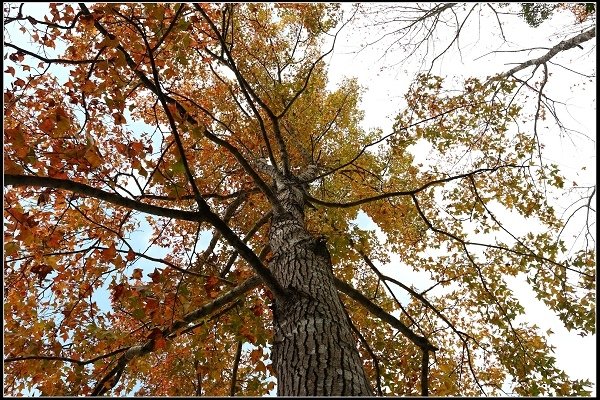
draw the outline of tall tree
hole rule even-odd
[[[4,92],[4,180],[5,256],[4,329],[5,395],[37,390],[44,395],[93,395],[134,393],[138,395],[262,395],[277,386],[278,395],[463,394],[586,394],[590,382],[571,379],[557,367],[544,331],[518,319],[524,311],[504,277],[525,274],[539,297],[559,316],[567,328],[586,334],[594,332],[595,250],[592,244],[573,252],[560,236],[566,222],[553,207],[551,193],[567,185],[557,166],[537,163],[538,137],[521,131],[515,121],[525,117],[516,96],[521,84],[512,70],[486,80],[467,78],[459,95],[448,94],[443,78],[421,73],[412,85],[391,133],[361,129],[360,87],[354,79],[329,89],[325,59],[334,48],[338,33],[353,21],[335,3],[251,4],[50,4],[46,17],[30,16],[24,4],[4,7],[6,72],[14,77]],[[378,263],[388,261],[390,252],[400,255],[402,267],[429,273],[434,284],[424,291],[382,271]],[[499,214],[497,204],[536,224],[516,235]],[[439,157],[428,166],[415,162],[410,146],[427,141]],[[361,210],[383,230],[385,240],[355,223]],[[550,51],[548,59],[594,37],[588,35]],[[450,8],[442,5],[414,23],[421,24]],[[403,289],[411,299],[402,303],[390,285]],[[593,223],[591,199],[583,207]],[[151,252],[166,248],[164,257]]]

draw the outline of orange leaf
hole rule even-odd
[[[41,130],[45,133],[49,134],[51,133],[53,128],[54,128],[55,123],[49,118],[45,118],[41,125],[39,126]]]
[[[253,343],[256,341],[256,337],[249,331],[248,327],[244,325],[245,326],[242,326],[239,332],[240,334],[246,338],[249,342]]]
[[[162,336],[154,340],[154,348],[155,350],[165,348],[167,343],[164,337]]]
[[[132,261],[134,260],[136,256],[134,251],[131,249],[130,249],[127,254],[126,259],[128,261]]]
[[[155,298],[151,297],[146,297],[148,298],[145,298],[146,305],[146,309],[149,313],[158,309],[160,304],[159,300]]]
[[[255,371],[264,373],[266,372],[266,368],[265,364],[261,361],[260,361],[256,364]]]
[[[166,341],[164,337],[163,333],[160,328],[153,328],[147,336],[147,338],[154,341],[154,345],[153,350],[160,349],[166,347]]]
[[[84,93],[91,93],[95,90],[96,86],[93,82],[88,80],[81,86],[81,91]]]
[[[13,67],[9,66],[4,72],[9,73],[14,77],[15,75],[15,69]]]
[[[116,248],[114,243],[112,243],[109,248],[102,250],[101,255],[101,259],[104,261],[109,261],[115,258],[117,253]]]
[[[134,156],[140,153],[144,148],[143,144],[139,142],[132,142],[129,147],[131,156]]]
[[[252,363],[256,363],[262,358],[263,354],[262,348],[258,348],[253,350],[252,350],[250,354],[250,359]]]
[[[132,278],[141,280],[143,276],[142,269],[138,268],[135,268],[133,272]]]
[[[85,151],[84,157],[90,164],[92,168],[96,168],[102,165],[103,161],[99,154],[99,150],[96,146],[92,146]]]

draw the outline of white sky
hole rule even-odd
[[[330,65],[331,89],[345,77],[355,77],[366,90],[361,105],[365,112],[364,129],[382,128],[385,135],[389,133],[395,116],[405,104],[403,97],[416,70],[414,64],[404,64],[388,69],[381,69],[385,60],[390,64],[403,58],[399,50],[389,55],[388,59],[377,61],[382,54],[381,47],[369,48],[355,55],[357,45],[365,42],[365,36],[345,30],[338,37],[333,55],[327,58]],[[595,79],[589,84],[574,88],[564,83],[578,80],[576,76],[560,68],[550,65],[551,76],[546,89],[557,99],[569,103],[569,113],[561,113],[565,123],[592,136],[594,142],[581,137],[561,138],[556,129],[552,129],[544,139],[546,145],[544,156],[548,162],[555,162],[561,166],[563,174],[583,185],[596,183],[596,149],[595,145],[596,127],[596,94]],[[549,344],[556,346],[555,355],[558,367],[564,369],[572,378],[587,379],[594,383],[592,395],[596,394],[596,335],[582,337],[566,330],[556,315],[537,299],[523,279],[509,278],[510,287],[517,288],[514,293],[526,310],[524,317],[544,330],[550,329],[555,333],[549,336]],[[467,77],[471,76],[484,77],[509,70],[515,63],[538,57],[547,51],[500,54],[478,58],[492,49],[500,49],[497,35],[482,32],[481,36],[472,33],[480,28],[475,24],[465,26],[461,39],[462,59],[452,50],[438,62],[431,73],[446,76]],[[562,32],[562,24],[568,25],[571,20],[555,16],[537,28],[529,28],[524,21],[519,20],[504,29],[509,41],[514,41],[516,48],[528,48],[538,46],[550,47],[570,36],[557,38],[556,34]],[[571,68],[580,68],[583,61],[589,64],[585,70],[595,72],[595,57],[587,54],[596,41],[592,40],[583,44],[585,51],[573,49],[560,59]],[[427,288],[427,274],[408,271],[402,269],[402,282]],[[397,257],[393,257],[389,267],[381,266],[383,272],[392,276],[399,262]],[[365,228],[370,227],[379,231],[366,215],[362,214],[359,218]],[[415,153],[415,157],[424,159],[427,154]],[[482,22],[481,27],[496,26],[488,22]],[[439,43],[438,50],[444,49],[448,45]],[[398,290],[401,299],[407,296]],[[586,172],[581,172],[581,166],[586,166]],[[524,72],[521,77],[530,76]]]

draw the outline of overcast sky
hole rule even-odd
[[[366,90],[362,103],[365,114],[363,127],[367,129],[382,128],[385,135],[390,132],[394,118],[405,104],[403,98],[418,65],[408,63],[386,68],[402,58],[402,52],[390,53],[386,59],[380,60],[385,42],[357,53],[358,45],[375,38],[379,32],[376,28],[370,36],[344,29],[337,39],[334,53],[328,59],[330,66],[330,87],[334,87],[345,77],[356,77]],[[565,83],[580,80],[572,73],[562,68],[550,65],[551,76],[547,86],[547,91],[568,104],[568,111],[561,114],[566,124],[592,136],[592,140],[576,135],[569,137],[561,136],[554,127],[544,137],[544,159],[559,164],[567,177],[576,181],[581,185],[594,185],[596,181],[596,149],[595,145],[596,127],[596,89],[595,80],[574,88]],[[555,354],[558,367],[564,369],[572,378],[587,379],[594,383],[593,392],[595,396],[596,368],[596,335],[582,337],[566,330],[556,315],[537,299],[532,291],[522,278],[509,278],[510,288],[519,288],[514,292],[526,309],[524,319],[536,324],[543,330],[551,329],[554,333],[549,338],[549,344],[556,347]],[[511,53],[501,53],[480,57],[492,50],[499,50],[501,41],[498,33],[480,31],[480,27],[498,26],[485,18],[479,27],[476,17],[473,23],[464,27],[465,32],[461,39],[462,59],[452,50],[436,64],[431,73],[451,77],[484,77],[509,70],[515,63],[538,57],[547,51]],[[505,28],[505,35],[515,48],[528,48],[538,46],[550,47],[571,36],[563,37],[558,36],[571,22],[569,14],[555,16],[537,28],[530,28],[524,21],[517,19]],[[560,59],[566,60],[563,65],[579,70],[595,72],[595,39],[584,44],[584,49],[572,49]],[[426,274],[407,272],[404,268],[402,278],[404,283],[427,287]],[[382,266],[382,272],[392,275],[399,260],[393,256],[390,267]],[[420,152],[427,147],[420,147],[414,155],[419,162],[426,161],[427,153]],[[359,219],[364,227],[378,228],[363,215]],[[437,50],[445,48],[447,42],[438,44]]]

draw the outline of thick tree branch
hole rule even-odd
[[[548,62],[552,58],[559,53],[580,46],[580,44],[593,39],[596,35],[596,27],[595,26],[569,39],[564,40],[554,46],[544,55],[538,58],[528,60],[501,74],[496,78],[499,79],[506,78],[530,66],[538,66]]]
[[[220,308],[235,300],[260,284],[260,278],[253,276],[245,281],[235,288],[214,300],[187,314],[167,328],[161,329],[160,336],[167,339],[171,339],[183,333],[187,325],[204,317],[211,314]],[[119,359],[116,366],[103,377],[96,385],[92,393],[93,396],[102,395],[111,389],[117,384],[120,377],[128,363],[136,357],[144,355],[152,352],[155,346],[156,338],[150,338],[144,344],[130,347]]]
[[[84,184],[68,180],[54,178],[41,176],[13,174],[4,174],[4,185],[18,187],[44,187],[62,189],[81,195],[91,197],[131,209],[158,216],[167,217],[182,220],[197,222],[202,222],[207,221],[207,215],[203,212],[196,212],[179,210],[161,207],[148,204],[126,198],[114,193],[110,193]]]
[[[337,278],[334,278],[334,283],[337,289],[351,298],[358,302],[370,312],[399,331],[412,342],[420,348],[426,350],[436,351],[439,349],[429,342],[427,338],[418,335],[411,331],[406,325],[396,318],[383,310],[382,308],[372,302],[361,293],[350,285]]]
[[[432,186],[442,183],[446,183],[451,181],[468,177],[486,172],[494,172],[503,168],[523,168],[523,166],[509,164],[507,165],[502,165],[490,168],[482,168],[466,173],[431,181],[415,189],[410,190],[390,192],[349,202],[344,203],[330,202],[317,199],[309,195],[306,196],[312,203],[324,206],[340,208],[348,208],[375,201],[393,197],[404,196],[411,196],[420,192]]]
[[[236,352],[232,369],[232,375],[230,389],[230,394],[228,394],[232,397],[235,396],[236,391],[237,377],[237,373],[240,360],[241,356],[242,346],[242,342],[238,340],[236,348]]]

